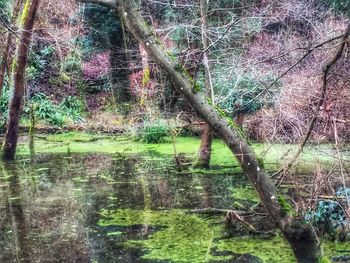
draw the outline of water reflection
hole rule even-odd
[[[130,156],[92,155],[38,155],[35,159],[21,159],[14,163],[0,164],[0,262],[153,262],[142,258],[145,252],[140,248],[125,246],[125,241],[146,239],[160,228],[151,224],[152,216],[146,211],[155,210],[204,208],[208,207],[225,208],[230,207],[234,201],[229,187],[245,184],[242,178],[224,175],[177,174],[168,159],[146,158]],[[121,209],[135,209],[143,211],[143,223],[129,226],[114,225],[107,227],[99,226],[100,212],[104,209],[116,210]]]
[[[25,217],[23,209],[22,199],[21,188],[19,181],[19,177],[15,163],[7,163],[3,168],[3,172],[6,177],[8,177],[8,186],[4,190],[4,209],[8,212],[3,217],[4,219],[1,223],[1,231],[3,237],[2,240],[5,241],[7,237],[12,237],[12,240],[9,241],[12,242],[12,250],[7,256],[6,249],[5,252],[0,258],[4,262],[10,259],[10,254],[14,256],[17,262],[29,262],[29,248],[27,240],[27,229]],[[10,227],[6,230],[6,221],[10,222]]]

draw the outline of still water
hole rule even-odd
[[[240,206],[252,207],[257,200],[253,191],[246,187],[247,182],[238,175],[187,173],[176,173],[170,157],[90,154],[70,155],[58,154],[52,155],[37,155],[34,160],[22,158],[12,163],[0,163],[0,262],[137,262],[231,262],[242,254],[255,254],[266,262],[295,262],[287,245],[279,236],[269,240],[236,239],[232,236],[228,240],[228,234],[223,223],[225,214],[214,215],[191,213],[193,209],[213,208],[222,209],[231,207],[238,202]]]

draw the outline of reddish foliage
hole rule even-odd
[[[153,97],[155,96],[157,92],[156,87],[156,82],[152,76],[152,71],[154,70],[150,66],[151,76],[147,84],[144,85],[143,82],[144,74],[143,70],[136,71],[131,73],[129,76],[130,85],[130,89],[133,95],[138,96],[142,96],[142,94],[148,97]]]
[[[94,55],[90,60],[83,63],[83,70],[82,68],[83,73],[83,77],[86,79],[98,79],[106,75],[110,72],[110,56],[109,52],[106,51],[106,52],[95,54]]]

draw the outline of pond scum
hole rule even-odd
[[[159,260],[173,262],[191,262],[195,263],[208,262],[228,262],[228,260],[242,254],[250,254],[255,256],[267,263],[296,262],[292,252],[288,244],[281,236],[277,235],[272,238],[259,238],[251,236],[233,237],[227,239],[223,225],[219,217],[213,218],[214,217],[207,218],[195,215],[191,215],[179,210],[173,211],[157,211],[145,210],[120,209],[116,210],[102,210],[100,213],[100,219],[97,224],[102,227],[115,226],[121,226],[125,228],[136,225],[159,227],[159,230],[149,235],[146,239],[140,240],[129,240],[125,241],[124,245],[141,249],[145,252],[142,258],[154,261]],[[324,242],[325,255],[329,257],[339,256],[350,249],[349,243],[331,242]]]

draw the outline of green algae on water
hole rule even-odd
[[[145,240],[130,240],[126,242],[125,246],[140,248],[144,249],[146,252],[143,256],[144,259],[153,260],[169,260],[172,262],[190,262],[197,263],[206,262],[210,259],[223,260],[228,259],[231,257],[215,256],[210,255],[210,250],[214,244],[213,240],[221,235],[221,228],[212,226],[210,220],[205,220],[195,215],[188,215],[179,210],[167,211],[135,210],[129,209],[119,209],[115,211],[101,210],[101,218],[98,222],[99,226],[109,226],[113,225],[122,226],[126,226],[148,224],[152,226],[156,226],[161,227],[160,230],[152,234]]]
[[[163,143],[153,144],[147,144],[131,141],[128,136],[103,136],[96,134],[84,132],[69,132],[65,133],[53,134],[43,137],[36,138],[35,145],[35,151],[38,153],[66,153],[68,142],[71,153],[95,153],[99,152],[104,153],[143,153],[156,152],[162,155],[173,155],[173,146],[170,138],[166,138]],[[268,170],[276,170],[280,168],[297,149],[297,145],[288,144],[288,145],[277,144],[271,145],[254,143],[252,147],[258,156],[263,155],[264,167]],[[313,171],[316,164],[321,164],[325,168],[332,166],[333,162],[334,150],[330,144],[311,146],[306,147],[298,162],[298,173],[304,173]],[[237,161],[222,140],[214,139],[212,149],[212,154],[211,163],[213,167],[218,166],[229,166],[236,173],[242,173]],[[195,156],[200,143],[200,137],[177,137],[176,142],[176,146],[178,153]],[[18,154],[22,155],[29,154],[28,142],[22,141],[19,145],[18,150]],[[287,152],[285,159],[281,158],[282,154]]]
[[[65,133],[59,133],[46,136],[45,140],[52,142],[67,142],[65,143],[72,142],[90,142],[98,140],[104,138],[100,136],[99,135],[90,133],[82,132],[67,132]]]

